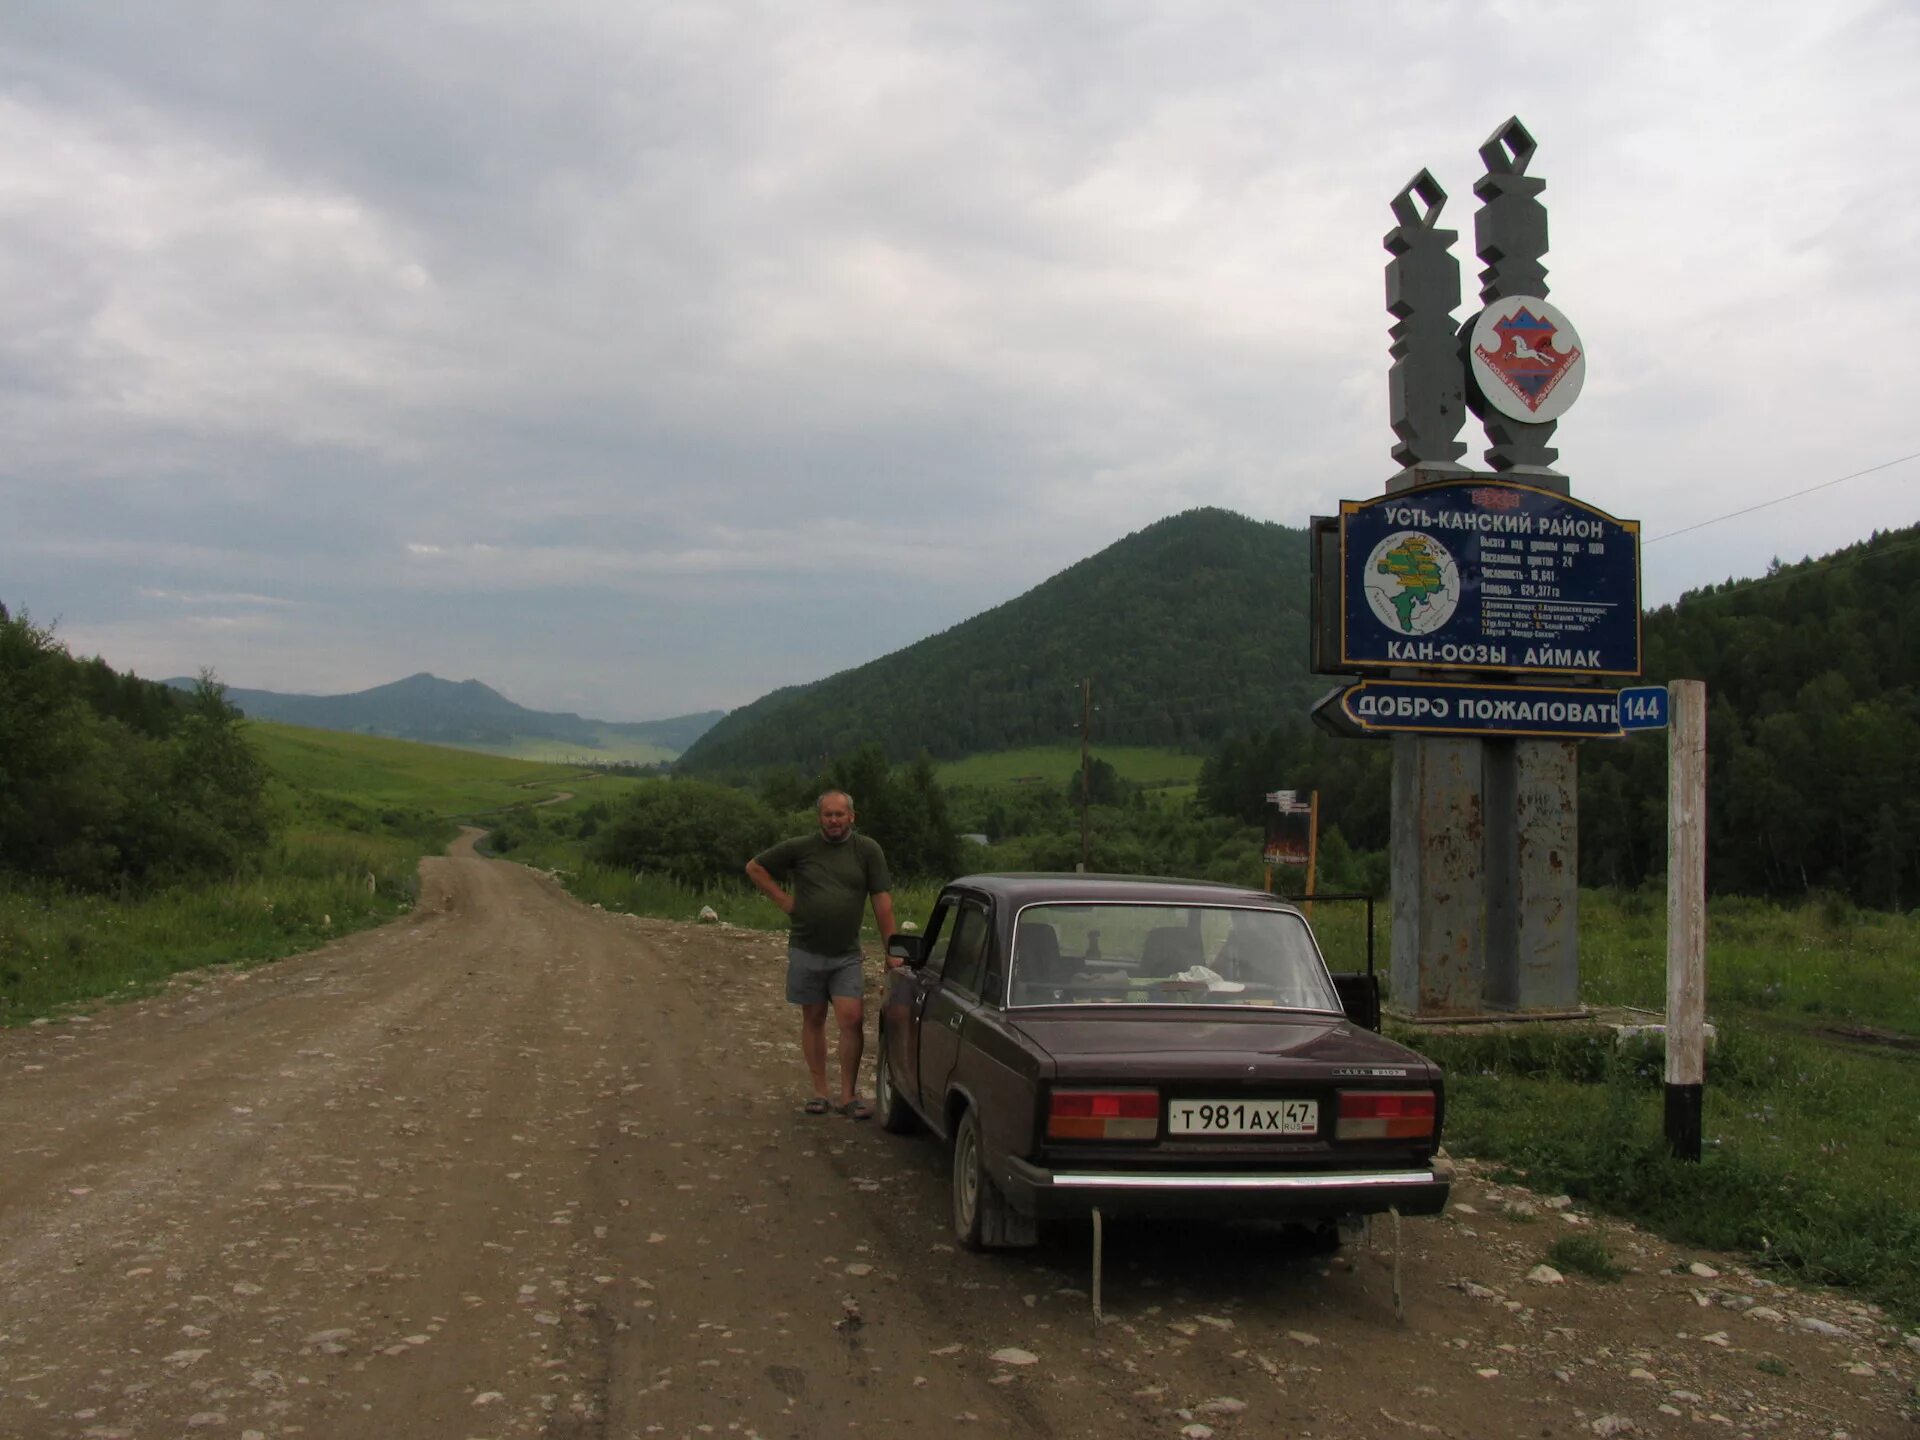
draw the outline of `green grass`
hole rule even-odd
[[[603,726],[594,730],[598,745],[591,748],[539,736],[518,736],[504,745],[475,744],[459,748],[481,753],[573,767],[614,765],[618,764],[649,765],[673,761],[681,752],[653,743],[615,735]]]
[[[1062,785],[1081,770],[1081,753],[1077,744],[1023,748],[976,755],[938,765],[938,778],[943,785],[985,787],[1035,784]],[[1144,786],[1191,785],[1197,780],[1204,757],[1160,747],[1095,747],[1094,754],[1114,767],[1121,778]]]
[[[485,755],[475,751],[254,721],[245,728],[248,737],[288,796],[342,802],[363,810],[418,811],[441,817],[468,815],[515,806],[562,791],[576,791],[587,779],[574,767]]]
[[[245,729],[270,771],[269,793],[277,818],[275,842],[243,874],[218,882],[112,895],[70,893],[50,886],[0,880],[0,1024],[17,1024],[105,999],[147,994],[177,972],[211,964],[253,964],[300,952],[406,912],[413,902],[419,858],[445,849],[461,821],[533,806],[570,792],[564,808],[577,808],[648,782],[410,742],[252,722]]]
[[[1562,1237],[1549,1248],[1544,1258],[1546,1263],[1564,1273],[1580,1274],[1604,1282],[1614,1282],[1627,1273],[1618,1264],[1599,1237],[1589,1234],[1575,1234]]]
[[[1920,1036],[1920,916],[1863,912],[1836,898],[1820,898],[1790,909],[1756,898],[1728,897],[1711,902],[1708,930],[1708,1002],[1714,1010],[1761,1015],[1803,1027],[1827,1024],[1870,1025]],[[1658,891],[1585,891],[1581,893],[1580,959],[1583,994],[1589,1003],[1626,1005],[1665,1010],[1665,899]]]
[[[124,999],[152,992],[177,972],[213,964],[253,964],[305,951],[361,928],[386,922],[412,907],[420,845],[406,839],[297,833],[278,841],[257,874],[225,883],[175,887],[129,896],[75,894],[45,885],[0,883],[0,1024],[18,1024],[107,999]]]
[[[1920,1190],[1920,1050],[1842,1038],[1835,1026],[1911,1043],[1917,1027],[1911,976],[1920,975],[1920,922],[1914,917],[1856,914],[1820,900],[1792,909],[1733,898],[1710,906],[1708,1008],[1718,1036],[1707,1057],[1701,1163],[1670,1157],[1664,1139],[1664,1068],[1658,1042],[1620,1044],[1599,1027],[1545,1025],[1394,1032],[1441,1063],[1448,1073],[1447,1143],[1457,1153],[1495,1160],[1536,1188],[1563,1191],[1685,1243],[1738,1252],[1786,1277],[1853,1288],[1908,1319],[1920,1321],[1920,1215],[1910,1201]],[[1664,996],[1663,921],[1657,898],[1582,894],[1583,989],[1589,1002],[1661,1007]]]

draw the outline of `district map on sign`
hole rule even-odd
[[[1386,537],[1372,551],[1367,562],[1365,586],[1370,607],[1381,623],[1406,635],[1427,635],[1445,625],[1453,614],[1459,599],[1459,568],[1448,550],[1431,535],[1413,531],[1398,531]]]

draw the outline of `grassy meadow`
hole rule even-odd
[[[1076,743],[1051,746],[1038,746],[970,756],[960,760],[939,763],[935,769],[943,786],[1062,785],[1081,771],[1081,751]],[[1191,787],[1198,777],[1204,757],[1167,748],[1097,745],[1097,756],[1114,767],[1121,779],[1155,789],[1170,786]]]
[[[560,791],[578,789],[583,774],[575,767],[379,737],[333,732],[266,722],[249,722],[246,733],[266,762],[283,797],[297,806],[314,807],[335,801],[362,811],[415,811],[442,818],[465,816],[525,804],[531,798],[548,798]]]
[[[617,735],[604,726],[596,729],[597,744],[590,749],[556,740],[533,736],[520,736],[505,745],[476,744],[460,747],[476,752],[563,766],[653,765],[675,760],[680,752],[654,743]]]
[[[1781,1277],[1848,1286],[1914,1323],[1920,1316],[1920,1113],[1920,916],[1861,913],[1829,899],[1788,907],[1732,896],[1709,905],[1708,1012],[1718,1036],[1708,1055],[1701,1163],[1678,1162],[1665,1153],[1663,1057],[1657,1043],[1615,1043],[1610,1032],[1581,1026],[1398,1028],[1395,1035],[1441,1061],[1449,1076],[1448,1145],[1457,1152],[1497,1161],[1538,1189],[1561,1190],[1688,1244],[1741,1252]],[[1588,892],[1581,894],[1582,990],[1587,1004],[1665,1009],[1665,900],[1656,892]]]
[[[144,995],[164,985],[175,973],[215,964],[253,964],[307,951],[342,935],[395,918],[412,908],[422,843],[402,837],[300,831],[280,838],[255,872],[213,885],[183,885],[128,895],[86,894],[43,885],[0,882],[0,1023],[23,1023],[104,1001]]]
[[[642,782],[434,746],[265,723],[249,723],[245,730],[270,772],[269,793],[277,821],[273,843],[245,871],[222,880],[115,894],[86,894],[39,882],[0,880],[0,1024],[18,1024],[108,999],[148,993],[177,973],[212,964],[254,964],[293,954],[407,912],[414,900],[419,857],[441,851],[465,822],[550,800],[558,793],[605,797]]]

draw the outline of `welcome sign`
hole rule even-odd
[[[1641,670],[1639,526],[1564,495],[1508,481],[1470,479],[1422,487],[1368,501],[1342,501],[1339,522],[1339,669],[1358,671],[1380,668],[1590,676],[1636,676]]]

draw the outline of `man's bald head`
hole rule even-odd
[[[846,791],[830,790],[820,795],[817,801],[817,809],[820,828],[824,838],[833,843],[841,843],[851,834],[855,816],[853,799]]]

